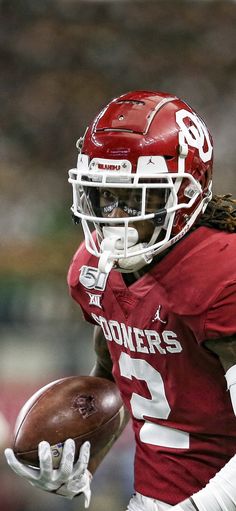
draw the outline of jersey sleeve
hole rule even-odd
[[[86,311],[81,302],[80,295],[81,294],[78,288],[78,286],[70,286],[69,282],[68,281],[69,286],[69,290],[70,296],[74,299],[77,304],[79,304],[81,310],[84,318],[85,320],[86,321],[94,325],[98,325],[97,324],[89,313]]]
[[[219,293],[213,303],[208,310],[205,318],[204,327],[204,336],[205,340],[210,339],[225,337],[236,334],[236,281],[227,284]]]
[[[86,258],[91,256],[86,252],[85,245],[84,241],[79,247],[73,257],[68,270],[67,277],[67,282],[70,296],[74,299],[76,303],[78,303],[81,309],[84,319],[91,324],[96,325],[97,323],[93,320],[92,316],[88,314],[83,306],[81,296],[82,294],[79,288],[79,275],[80,269],[83,265],[83,264],[87,262]]]
[[[91,323],[93,325],[97,325],[97,323],[93,320],[92,316],[91,316],[85,311],[81,305],[80,305],[85,321]]]

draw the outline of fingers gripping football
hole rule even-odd
[[[67,453],[63,452],[64,457],[62,459],[60,468],[64,474],[68,473],[66,484],[62,484],[56,491],[57,494],[62,495],[68,498],[72,499],[76,495],[83,494],[84,498],[85,508],[89,507],[91,497],[91,493],[90,484],[92,479],[92,475],[87,468],[88,466],[90,455],[90,442],[86,442],[80,447],[79,459],[72,468],[72,472],[68,472],[68,467],[70,471],[70,459],[67,459]]]
[[[90,443],[86,442],[81,446],[78,460],[74,465],[75,449],[75,442],[71,439],[67,439],[64,444],[61,462],[57,470],[53,469],[53,463],[51,451],[49,443],[44,441],[40,442],[38,447],[39,461],[39,469],[33,468],[25,465],[19,462],[11,449],[5,449],[5,455],[8,463],[14,472],[18,475],[28,480],[29,483],[45,491],[53,492],[71,499],[76,495],[83,494],[85,501],[85,508],[89,506],[91,495],[90,484],[92,477],[87,468],[90,456]]]

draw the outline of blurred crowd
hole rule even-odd
[[[40,0],[0,0],[1,27],[0,44],[1,71],[0,184],[1,193],[0,210],[0,330],[1,357],[0,390],[0,448],[9,443],[17,413],[26,399],[43,384],[66,375],[88,373],[94,361],[91,339],[92,328],[84,322],[80,312],[68,295],[66,280],[67,269],[74,251],[81,240],[81,228],[73,226],[70,217],[71,190],[67,182],[67,170],[76,164],[76,152],[75,143],[95,115],[112,97],[133,89],[163,90],[178,95],[190,103],[206,120],[215,140],[215,192],[236,194],[235,163],[236,74],[236,2],[228,0]],[[90,510],[103,511],[105,498],[107,510],[120,511],[132,491],[132,467],[133,453],[132,434],[129,428],[99,470],[94,482],[95,496]],[[3,483],[0,490],[0,511],[46,511],[77,510],[76,502],[68,503],[61,499],[32,490],[9,471],[1,453],[0,470]]]

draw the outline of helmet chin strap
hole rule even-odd
[[[147,264],[149,264],[153,258],[146,254],[142,254],[131,257],[121,258],[116,261],[114,256],[117,255],[122,254],[125,247],[125,237],[127,234],[127,248],[129,248],[129,252],[136,251],[144,248],[148,244],[141,243],[137,243],[139,238],[137,230],[132,227],[110,226],[106,226],[102,228],[103,234],[103,239],[101,243],[101,251],[102,253],[99,259],[98,267],[101,272],[109,273],[114,265],[116,264],[116,269],[121,272],[126,272],[128,273],[137,271]]]

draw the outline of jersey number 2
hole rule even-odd
[[[168,419],[171,410],[165,392],[164,383],[161,374],[150,364],[145,360],[132,358],[127,353],[122,353],[119,360],[119,364],[121,376],[132,380],[132,377],[145,381],[151,396],[149,399],[133,392],[130,403],[133,415],[138,419],[142,419],[145,421],[140,430],[140,440],[145,443],[171,448],[180,448],[185,449],[189,448],[189,433],[173,428],[155,423],[145,417],[160,419]]]

